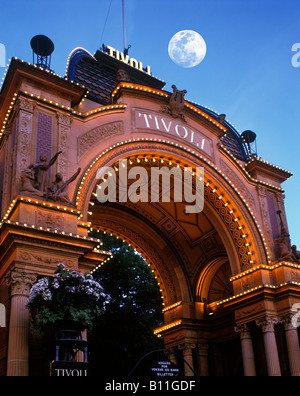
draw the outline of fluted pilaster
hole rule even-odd
[[[185,376],[194,376],[194,371],[193,373],[194,368],[193,357],[193,349],[197,348],[196,347],[196,344],[190,343],[186,343],[179,346],[179,349],[182,350],[183,356],[184,361],[185,359],[184,366],[184,372]]]
[[[29,313],[25,305],[28,298],[31,286],[36,282],[37,278],[36,274],[29,274],[24,272],[14,271],[11,274],[10,284],[11,288],[11,307],[10,312],[9,335],[8,349],[7,366],[7,376],[28,376],[29,342]]]
[[[290,366],[291,376],[300,376],[300,352],[298,332],[296,327],[293,321],[293,315],[291,314],[283,318],[280,322],[284,324],[287,346],[289,361]]]
[[[244,374],[246,376],[256,376],[256,371],[254,357],[253,347],[251,335],[250,331],[247,325],[243,324],[235,327],[235,331],[240,334],[243,360]]]
[[[279,359],[277,346],[275,334],[274,325],[278,323],[279,319],[275,317],[267,317],[256,321],[256,324],[262,328],[267,363],[268,373],[269,376],[281,376],[281,372]]]
[[[208,344],[200,343],[202,344],[198,344],[198,348],[197,353],[198,351],[198,356],[200,371],[200,376],[207,376],[209,375],[208,366],[208,350],[209,346]]]

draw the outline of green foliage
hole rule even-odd
[[[127,375],[142,355],[150,351],[163,347],[162,342],[153,333],[153,329],[160,326],[163,321],[161,293],[157,282],[151,270],[140,255],[136,251],[121,240],[106,234],[96,234],[103,242],[102,248],[112,252],[114,257],[93,275],[99,281],[111,298],[107,305],[105,313],[95,325],[89,339],[92,343],[92,361],[94,369],[109,376],[114,374]]]

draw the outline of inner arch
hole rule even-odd
[[[240,273],[240,261],[245,257],[248,261],[247,249],[244,245],[243,230],[230,206],[226,205],[226,199],[206,177],[205,182],[205,206],[204,211],[196,214],[186,214],[184,209],[186,202],[146,202],[107,203],[102,204],[97,201],[97,183],[94,183],[94,189],[91,195],[91,204],[88,219],[92,226],[120,237],[133,246],[144,258],[150,265],[161,284],[164,301],[164,305],[169,306],[181,300],[188,301],[197,301],[198,297],[196,284],[199,273],[206,263],[219,257],[226,256],[230,264],[232,274]],[[171,167],[175,165],[183,169],[190,164],[173,156],[165,156],[160,153],[137,153],[124,157],[130,166],[142,166],[149,171],[158,164]],[[120,162],[116,161],[108,165],[118,174]],[[224,218],[219,218],[221,213]]]
[[[186,166],[196,167],[203,166],[205,170],[205,199],[206,207],[203,211],[209,210],[212,218],[227,251],[233,275],[250,268],[257,264],[268,264],[268,254],[264,240],[255,218],[247,203],[232,182],[227,179],[215,166],[200,155],[182,147],[170,147],[169,142],[137,142],[129,141],[109,148],[92,161],[77,186],[76,201],[78,208],[83,211],[82,219],[87,221],[89,209],[89,200],[95,190],[97,173],[99,168],[107,166],[117,168],[121,159],[129,159],[135,165],[149,166],[154,157],[156,165],[163,161],[164,165],[169,163],[179,166],[184,170]],[[265,254],[261,247],[265,246]]]

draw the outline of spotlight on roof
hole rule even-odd
[[[33,51],[33,63],[37,66],[46,70],[51,70],[50,68],[51,60],[51,56],[55,48],[53,43],[50,38],[47,37],[43,35],[36,35],[38,36],[34,36],[31,40],[31,47]]]
[[[241,135],[247,146],[251,157],[256,156],[257,156],[257,152],[256,137],[256,133],[250,130],[245,130]]]

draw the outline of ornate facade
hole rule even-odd
[[[16,59],[12,60],[3,84],[0,100],[0,301],[6,308],[6,327],[0,327],[0,375],[34,375],[37,360],[25,304],[31,285],[41,276],[53,274],[57,263],[62,262],[69,268],[90,271],[107,261],[109,253],[101,250],[101,241],[88,237],[89,229],[94,228],[114,234],[131,244],[145,259],[152,269],[160,286],[164,307],[165,325],[155,330],[156,336],[163,337],[166,347],[182,354],[186,361],[186,375],[193,375],[192,369],[201,375],[261,376],[300,375],[300,358],[296,304],[300,302],[300,257],[296,247],[291,245],[285,211],[282,184],[292,174],[251,154],[246,143],[225,117],[186,100],[187,91],[166,92],[162,81],[152,76],[136,62],[127,62],[125,57],[117,59],[104,51],[97,51],[94,56],[83,49],[76,49],[69,56],[66,78]],[[199,213],[185,213],[186,202],[121,202],[100,204],[97,200],[97,173],[100,167],[114,168],[118,179],[120,161],[126,159],[129,169],[140,165],[150,174],[153,166],[178,167],[184,172],[188,169],[204,168],[204,210]]]

